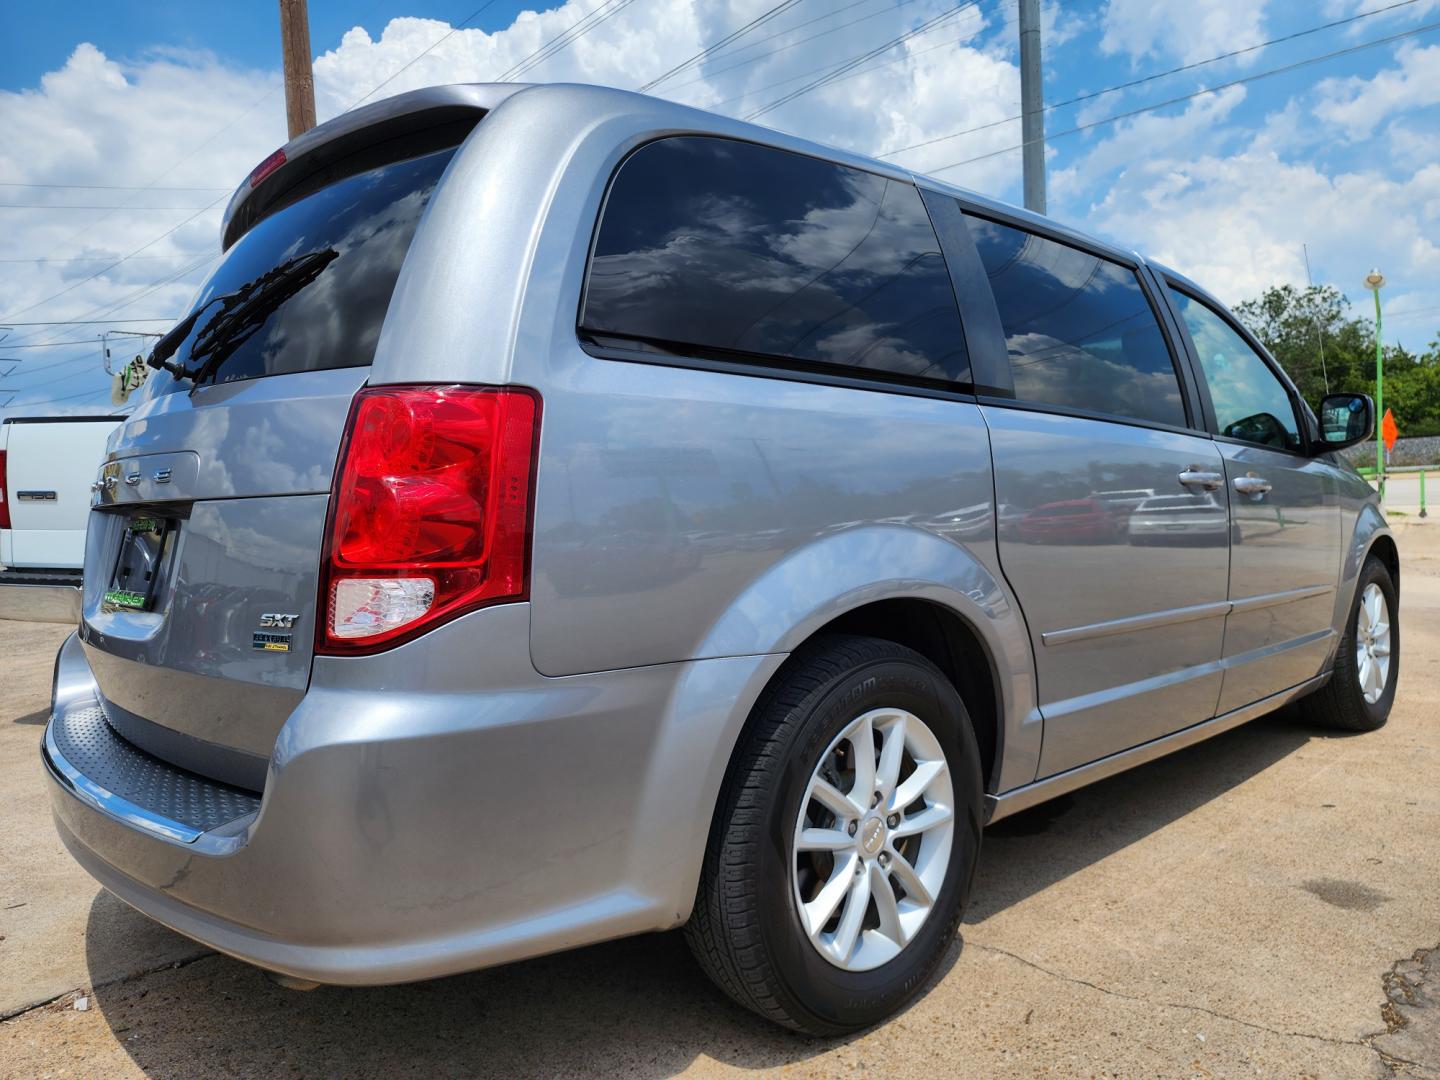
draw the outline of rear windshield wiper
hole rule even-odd
[[[169,371],[176,379],[188,379],[198,386],[263,325],[270,314],[314,281],[340,253],[334,249],[324,249],[290,259],[232,292],[211,298],[158,342],[147,361],[152,368]],[[169,361],[185,340],[189,338],[201,316],[217,303],[221,308],[201,328],[190,351],[189,360],[205,360],[198,369]]]

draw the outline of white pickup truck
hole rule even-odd
[[[60,416],[52,417],[9,417],[0,422],[0,618],[34,621],[78,622],[79,598],[91,488],[104,455],[109,434],[124,420],[124,416]]]

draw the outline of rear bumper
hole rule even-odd
[[[24,621],[78,624],[81,604],[81,572],[77,570],[40,570],[0,569],[0,619]]]
[[[382,656],[317,660],[310,690],[281,731],[259,806],[217,826],[213,814],[197,829],[196,808],[208,805],[204,791],[160,806],[148,793],[208,782],[151,759],[127,771],[64,754],[66,717],[99,707],[94,682],[76,638],[66,641],[57,664],[55,702],[43,753],[58,833],[73,855],[107,890],[174,930],[255,965],[324,984],[379,984],[429,978],[674,925],[688,917],[714,803],[733,740],[754,697],[783,657],[738,657],[557,679],[536,675],[528,657],[528,605],[482,610]],[[123,788],[137,769],[157,769],[153,782]],[[143,753],[121,739],[116,754]]]

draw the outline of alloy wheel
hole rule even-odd
[[[815,949],[829,962],[848,971],[868,971],[893,959],[917,934],[936,905],[949,863],[955,819],[953,783],[942,746],[927,724],[909,711],[881,707],[858,716],[833,740],[814,769],[799,810],[793,842],[792,889],[802,929]]]
[[[1360,688],[1367,704],[1375,704],[1385,692],[1389,677],[1391,662],[1391,646],[1390,619],[1387,600],[1379,585],[1371,582],[1364,590],[1357,610],[1355,639],[1357,668]]]

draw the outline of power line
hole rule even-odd
[[[116,210],[125,209],[133,212],[144,211],[179,211],[208,209],[209,206],[198,207],[194,206],[132,206],[120,204],[36,204],[0,203],[0,209],[78,210]]]
[[[598,6],[564,31],[552,38],[497,78],[499,82],[510,81],[531,70],[558,54],[608,20],[633,4],[636,0],[603,0]]]
[[[17,390],[4,407],[11,408],[29,407],[56,403],[84,398],[98,397],[106,392],[104,386],[75,394],[35,401],[22,401],[17,403],[14,399],[24,393],[23,389]]]
[[[1440,314],[1440,307],[1397,312],[1385,312],[1385,320],[1392,323],[1417,317],[1427,318],[1435,315]]]
[[[96,343],[97,339],[93,338],[77,339],[67,341],[50,342],[34,344],[6,345],[0,342],[0,349],[7,350],[49,347],[55,347],[84,344],[92,346]]]
[[[979,0],[964,0],[962,2],[907,32],[898,36],[855,58],[830,75],[820,77],[746,115],[745,120],[752,121],[796,99],[837,79],[847,71],[917,36],[927,32],[966,8],[977,7]]]
[[[0,264],[59,263],[86,262],[103,262],[113,260],[115,255],[98,256],[56,258],[44,256],[5,258],[0,258]],[[178,252],[173,254],[161,255],[140,255],[132,256],[130,261],[154,260],[170,260],[193,257],[197,252]]]
[[[645,93],[677,74],[693,66],[744,35],[795,6],[803,0],[782,0],[782,1],[712,45],[707,47],[638,88],[638,92]]]
[[[117,299],[99,304],[79,314],[78,320],[88,320],[94,317],[109,316],[133,304],[138,300],[155,292],[156,290],[187,276],[207,264],[219,258],[221,253],[217,251],[211,254],[203,256],[155,281],[148,283],[126,293]],[[31,331],[30,338],[43,334],[47,331]],[[102,320],[97,317],[95,321],[116,321],[109,319]],[[56,340],[52,337],[48,341],[38,343],[43,344]]]
[[[223,195],[207,206],[201,208],[169,229],[148,241],[125,256],[56,292],[13,313],[15,315],[27,313],[52,301],[107,273],[127,261],[135,255],[171,235],[203,214],[212,209],[225,199]],[[0,319],[0,324],[13,325],[21,325],[13,322],[13,318]]]
[[[191,274],[207,264],[219,258],[221,253],[217,251],[211,255],[205,256],[158,280],[126,293],[117,299],[96,306],[82,313],[80,318],[107,317],[105,321],[114,321],[107,318],[114,313],[120,311],[162,288]]]
[[[430,52],[469,24],[493,4],[495,0],[486,1],[429,46],[423,50],[381,82],[376,85],[359,98],[349,104],[343,111],[348,112],[363,102],[377,91],[388,84]]]
[[[281,86],[275,86],[254,99],[250,104],[230,120],[154,175],[150,181],[139,190],[148,190],[162,178],[234,127],[242,120],[281,89]],[[114,211],[90,222],[61,241],[53,250],[61,250],[67,247],[76,239],[93,231],[96,226],[109,219]],[[216,202],[224,200],[223,194]]]
[[[734,70],[760,62],[779,53],[793,49],[809,42],[883,15],[891,14],[916,0],[896,0],[898,1],[880,10],[861,16],[825,30],[800,38],[793,42],[764,51],[758,55],[672,87],[672,92],[697,84],[711,81]],[[751,48],[823,19],[833,17],[868,0],[859,0],[825,15],[760,39],[746,48]],[[844,61],[834,61],[821,67],[768,86],[756,88],[736,98],[728,99],[733,101],[771,87],[798,80],[806,74],[812,74],[835,66]]]
[[[82,373],[70,372],[56,377],[14,387],[14,392],[19,393],[34,390],[64,382],[71,382]],[[64,367],[69,367],[82,362],[92,365],[96,364],[97,358],[93,353],[88,355],[74,357],[54,362],[39,370],[50,371]],[[98,339],[91,342],[92,346],[99,345]]]
[[[1304,29],[1294,33],[1190,63],[1044,106],[1045,112],[1082,103],[1109,94],[1132,88],[1173,75],[1243,55],[1414,4],[1419,0],[1401,0],[1393,4]],[[1021,120],[1024,114],[1016,114],[1012,116],[884,152],[874,156],[884,159],[901,153],[957,138]]]
[[[1414,29],[1271,69],[1217,85],[1200,89],[1168,100],[1119,113],[1047,135],[1047,140],[1075,134],[1227,89],[1289,72],[1341,57],[1440,29],[1440,21]],[[1021,149],[1027,144],[1021,143],[924,171],[934,174]]]
[[[896,57],[856,70],[847,72],[831,80],[831,84],[843,81],[899,64],[940,49],[962,44],[973,39],[976,34],[972,31],[957,38],[948,39],[925,48],[906,52]],[[819,73],[833,70],[847,62],[842,60],[803,72],[787,78],[749,90],[742,94],[724,100],[709,107],[718,109],[771,89],[790,84]],[[994,28],[997,32],[1015,23],[1015,18],[1007,17]],[[1042,9],[1042,14],[1051,14],[1061,6],[1057,3]],[[902,4],[911,0],[901,0]]]
[[[89,190],[130,191],[134,192],[145,191],[186,192],[194,191],[227,192],[232,189],[213,187],[153,186],[148,187],[136,186],[89,184],[71,184],[40,182],[0,182],[0,187],[18,187],[66,190]]]
[[[137,257],[145,249],[174,233],[223,201],[227,196],[223,193],[219,198],[128,254],[114,261],[87,277],[75,282],[58,292],[15,313],[24,314],[63,295],[107,273],[123,263]],[[272,97],[278,91],[279,87],[274,87],[252,101],[248,106],[227,123],[192,148],[162,171],[148,184],[138,190],[147,190],[154,186],[155,182],[236,125],[262,103]],[[495,0],[488,0],[474,11],[460,24],[415,57],[412,60],[368,92],[365,97],[369,96],[392,80],[417,60],[476,17],[492,4]],[[81,234],[92,229],[108,215],[88,224],[85,228],[63,241],[54,250],[62,249]],[[11,320],[10,325],[62,325],[64,322],[44,323],[15,323]],[[227,192],[232,189],[216,189],[209,189]],[[363,96],[355,104],[365,100]],[[166,322],[175,322],[173,318]]]
[[[826,20],[870,2],[872,0],[852,0],[842,6],[757,39],[727,55],[726,59],[736,56],[800,29]],[[676,90],[712,79],[731,70],[750,64],[800,43],[842,28],[837,27],[805,38],[776,50],[769,50],[754,58],[712,72],[708,75],[693,79],[672,88]],[[893,4],[849,23],[842,24],[842,27],[887,13],[914,0],[897,0]]]
[[[167,237],[223,201],[227,196],[223,193],[219,198],[145,244],[87,277],[75,282],[56,293],[21,310],[15,314],[24,314],[97,278],[136,256],[150,246]],[[230,121],[203,140],[155,176],[154,180],[138,190],[146,190],[167,173],[191,157],[241,121],[263,102],[274,96],[280,87],[274,87],[255,99]],[[445,39],[441,38],[367,93],[365,98],[382,87]],[[448,37],[487,9],[496,0],[488,0],[449,33]],[[57,245],[55,250],[62,249],[78,236],[91,229],[106,218],[102,217]],[[227,191],[232,189],[211,189]]]
[[[166,317],[111,319],[51,320],[45,321],[15,322],[11,321],[3,324],[8,327],[31,326],[93,325],[106,325],[114,323],[156,323],[166,325],[171,325],[178,321],[179,317],[168,316]],[[11,348],[17,346],[5,346]]]

